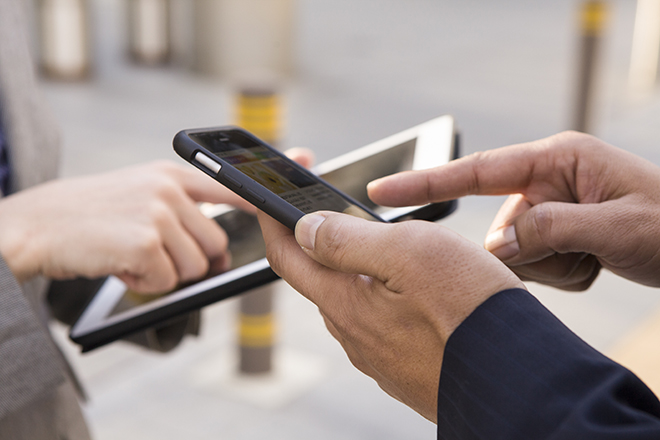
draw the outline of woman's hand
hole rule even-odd
[[[22,281],[38,274],[57,279],[63,279],[78,276],[95,277],[113,274],[123,280],[130,288],[143,292],[158,292],[173,288],[178,282],[196,279],[206,274],[211,266],[223,270],[229,267],[230,257],[227,253],[227,236],[217,224],[200,213],[196,202],[227,203],[247,207],[246,202],[198,170],[165,162],[158,162],[93,176],[58,180],[23,191],[0,200],[0,252],[17,278]]]

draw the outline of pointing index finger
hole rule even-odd
[[[535,142],[475,153],[442,166],[426,170],[414,171],[407,171],[373,181],[368,185],[369,197],[377,204],[388,206],[407,206],[446,201],[469,195],[499,195],[520,192],[528,185],[535,169],[535,164],[543,154],[541,145]]]

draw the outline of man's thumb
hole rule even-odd
[[[498,258],[510,265],[526,264],[541,260],[556,253],[584,252],[597,255],[604,250],[607,232],[612,226],[609,222],[607,203],[597,204],[581,204],[557,202],[546,202],[534,206],[517,217],[509,224],[489,234],[485,241],[485,248]]]

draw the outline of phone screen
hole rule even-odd
[[[247,176],[259,183],[304,213],[309,213],[321,210],[328,210],[345,213],[371,220],[378,220],[362,208],[324,184],[315,176],[279,154],[269,147],[261,143],[237,130],[228,130],[220,132],[210,132],[190,134],[191,138]]]

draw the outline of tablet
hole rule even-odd
[[[70,338],[86,352],[141,330],[166,325],[169,320],[224,299],[235,296],[278,279],[277,275],[271,270],[265,257],[265,247],[256,217],[226,205],[201,205],[202,212],[213,219],[227,232],[232,260],[231,270],[220,274],[210,274],[207,278],[178,288],[173,291],[155,295],[140,295],[130,290],[118,278],[111,276],[102,284],[70,331]],[[457,206],[456,200],[416,207],[387,208],[375,205],[367,197],[366,184],[372,180],[405,170],[430,168],[444,164],[458,156],[458,137],[453,117],[446,115],[391,136],[316,166],[313,171],[331,184],[370,208],[387,221],[395,222],[409,219],[436,220],[449,215]]]

